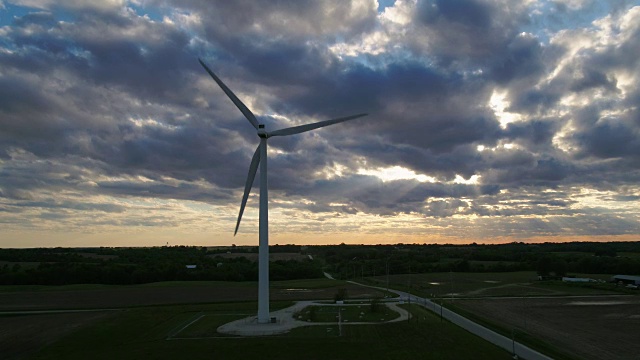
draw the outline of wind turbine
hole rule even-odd
[[[368,114],[360,114],[339,118],[267,132],[264,124],[260,123],[253,114],[241,101],[209,68],[202,60],[198,59],[200,63],[256,130],[260,142],[252,158],[236,225],[234,235],[235,236],[238,230],[248,197],[253,184],[258,167],[260,164],[260,193],[259,216],[259,259],[258,312],[258,323],[270,323],[269,312],[269,260],[268,237],[268,198],[267,175],[267,139],[276,136],[285,136],[297,134],[361,117]]]

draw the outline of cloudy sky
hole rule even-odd
[[[237,237],[233,232],[249,163],[259,140],[254,129],[198,63],[201,57],[271,130],[363,112],[370,116],[300,135],[269,139],[269,170],[271,243],[434,243],[593,240],[640,240],[640,1],[609,0],[357,0],[353,1],[57,0],[0,0],[0,247],[195,245],[257,244],[257,180]]]

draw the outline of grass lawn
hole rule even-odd
[[[288,288],[301,289],[314,289],[329,288],[339,286],[344,286],[346,283],[346,281],[338,280],[333,280],[326,278],[319,278],[315,279],[290,280],[284,281],[274,281],[270,282],[270,287],[284,289]]]
[[[400,315],[385,305],[381,303],[374,305],[375,311],[373,311],[370,302],[369,304],[357,305],[331,306],[309,306],[303,309],[298,313],[294,315],[301,321],[318,322],[336,322],[338,317],[338,312],[340,309],[343,322],[385,322],[399,317]]]
[[[312,326],[295,329],[287,334],[277,336],[248,338],[223,336],[209,337],[212,329],[227,321],[243,317],[255,311],[255,303],[167,306],[129,309],[78,330],[39,351],[32,359],[42,359],[229,359],[404,359],[408,357],[423,359],[510,359],[507,352],[439,318],[431,313],[414,305],[406,307],[414,314],[411,321],[397,323],[370,325],[343,325],[341,337],[337,326]],[[202,315],[206,315],[185,329],[184,327]],[[166,340],[174,333],[174,338]]]

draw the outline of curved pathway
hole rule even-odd
[[[399,299],[422,306],[470,332],[516,355],[520,358],[531,360],[553,360],[551,358],[507,337],[497,333],[425,298],[419,297],[405,292],[392,289],[388,290],[399,295]],[[309,326],[319,326],[336,325],[336,322],[306,322],[295,319],[294,314],[311,305],[334,306],[351,306],[347,304],[329,304],[316,301],[301,301],[290,307],[272,312],[270,316],[275,317],[276,322],[267,324],[258,324],[255,316],[234,321],[221,326],[216,330],[221,333],[245,336],[264,336],[285,333],[296,327]],[[400,314],[398,318],[383,323],[359,322],[342,323],[342,325],[364,325],[381,324],[406,320],[409,312],[397,306],[397,303],[385,302],[384,304]],[[381,287],[366,285],[351,281],[347,281],[352,284],[382,290],[387,290]],[[327,278],[333,279],[330,274],[324,273]]]
[[[520,358],[531,360],[551,360],[553,359],[528,347],[512,339],[497,333],[462,316],[425,298],[420,297],[401,291],[390,289],[388,290],[399,295],[401,299],[420,305],[432,311],[453,323],[478,336],[516,355]],[[374,288],[382,290],[386,290],[386,288],[366,285],[351,281],[350,283],[362,286]]]
[[[318,301],[300,301],[290,307],[269,313],[272,317],[276,319],[276,323],[262,324],[257,323],[257,317],[253,316],[237,320],[218,327],[217,331],[220,333],[244,336],[263,336],[279,334],[289,332],[292,328],[307,326],[324,326],[337,325],[337,322],[308,322],[297,320],[294,315],[306,307],[313,305],[322,306],[356,306],[362,304],[337,304]],[[342,325],[374,325],[402,321],[408,319],[408,311],[399,307],[396,303],[382,303],[401,315],[391,320],[384,322],[342,322]]]

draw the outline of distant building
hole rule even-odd
[[[189,269],[196,269],[197,267],[197,265],[186,265],[186,268]]]
[[[565,277],[562,277],[562,281],[567,282],[595,282],[595,280],[594,279],[586,278]]]
[[[538,280],[543,281],[556,280],[561,280],[564,278],[560,276],[550,275],[539,275],[538,278]]]
[[[640,285],[640,276],[620,275],[616,275],[611,278],[612,283],[613,282],[626,284],[639,285]]]

